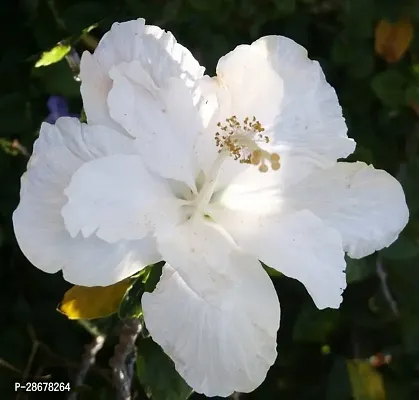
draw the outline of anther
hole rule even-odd
[[[259,172],[266,172],[269,170],[268,163],[270,164],[271,169],[277,171],[280,167],[280,156],[276,153],[271,153],[260,147],[260,144],[270,142],[269,137],[262,134],[265,130],[255,116],[245,118],[242,123],[236,118],[238,117],[234,115],[225,119],[225,123],[219,122],[217,124],[221,132],[215,133],[215,141],[219,153],[224,152],[228,152],[233,158],[241,163],[259,166]]]
[[[279,163],[280,157],[277,153],[272,153],[270,156],[270,161],[273,163]]]
[[[265,164],[261,164],[258,169],[259,169],[260,172],[264,173],[268,171],[268,166]]]
[[[258,149],[253,151],[251,156],[250,161],[253,165],[259,165],[261,161],[262,153],[262,151]]]
[[[280,169],[280,163],[278,162],[272,162],[271,165],[272,170],[276,170],[275,171]]]

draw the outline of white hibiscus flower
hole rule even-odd
[[[362,163],[336,162],[352,153],[356,144],[346,136],[346,126],[334,90],[328,85],[318,63],[310,60],[305,50],[291,40],[277,36],[263,37],[249,46],[240,46],[219,60],[216,78],[202,77],[203,71],[187,50],[175,42],[173,36],[138,20],[112,26],[93,55],[84,54],[81,67],[82,93],[89,126],[70,118],[60,118],[55,126],[44,124],[22,183],[21,201],[14,215],[15,232],[21,248],[34,265],[49,273],[62,269],[65,279],[84,286],[113,284],[155,261],[166,260],[161,279],[153,293],[145,293],[142,299],[145,322],[153,338],[173,360],[177,370],[195,391],[211,396],[253,391],[263,380],[276,358],[276,340],[280,314],[279,302],[273,286],[260,261],[303,283],[319,308],[339,307],[346,284],[344,252],[357,259],[391,244],[408,221],[408,212],[401,186],[390,174]]]

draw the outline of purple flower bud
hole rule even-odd
[[[49,110],[49,113],[45,121],[51,124],[55,123],[57,119],[64,116],[79,117],[77,114],[70,114],[67,101],[64,97],[60,96],[54,95],[49,97],[47,102],[47,106]]]

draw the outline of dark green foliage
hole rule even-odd
[[[361,160],[387,170],[403,183],[411,215],[410,222],[398,241],[388,248],[363,260],[348,260],[348,284],[341,309],[320,311],[315,308],[302,285],[281,275],[272,276],[281,302],[281,326],[278,338],[278,358],[261,387],[240,399],[323,400],[350,400],[353,395],[345,361],[353,358],[367,360],[376,353],[392,354],[391,363],[377,367],[383,377],[388,400],[409,400],[419,398],[419,164],[418,151],[419,127],[419,2],[415,0],[145,0],[3,0],[0,7],[0,357],[0,398],[6,400],[16,398],[13,382],[35,375],[52,375],[54,380],[63,381],[74,378],[86,344],[92,339],[84,327],[67,319],[56,311],[56,306],[69,286],[60,274],[48,275],[31,266],[18,249],[11,226],[11,215],[18,202],[20,177],[24,170],[40,125],[48,114],[46,103],[49,95],[64,95],[69,102],[70,113],[80,114],[82,107],[77,79],[66,58],[47,67],[33,68],[40,55],[62,41],[69,44],[79,53],[91,49],[113,22],[141,17],[172,32],[213,75],[218,58],[239,44],[248,43],[263,35],[278,34],[289,36],[308,49],[310,57],[319,60],[330,83],[336,88],[349,129],[349,134],[359,145],[349,160]],[[156,400],[185,399],[190,390],[178,377],[170,360],[151,339],[139,339],[136,390],[140,399],[152,394]],[[416,33],[409,51],[399,62],[389,65],[374,54],[374,27],[383,17],[393,21],[410,14]],[[106,324],[108,341],[86,379],[82,399],[115,399],[108,364],[116,339],[113,335],[117,320]],[[141,276],[126,295],[120,311],[122,317],[139,316],[141,309],[132,305],[131,299],[153,289],[162,271],[156,265],[144,286]],[[377,271],[380,267],[386,274],[386,285],[396,304],[396,313]],[[204,398],[194,393],[192,399]]]
[[[140,300],[145,290],[143,281],[141,276],[136,279],[132,286],[128,289],[124,297],[121,302],[118,313],[118,315],[122,320],[132,318],[140,318],[142,315],[142,309]]]
[[[151,338],[147,338],[139,341],[138,345],[137,368],[137,372],[138,378],[148,398],[155,400],[186,400],[192,393],[191,389],[184,381],[175,370],[173,362]]]
[[[142,315],[141,299],[144,292],[152,292],[156,286],[160,278],[164,262],[160,262],[149,266],[140,272],[132,285],[127,291],[121,302],[118,314],[121,319],[140,318]]]

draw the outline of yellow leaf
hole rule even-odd
[[[58,62],[62,60],[69,52],[72,46],[68,45],[59,44],[53,48],[49,51],[43,52],[39,60],[35,63],[35,68],[38,68],[43,66],[47,66]]]
[[[353,395],[354,400],[385,400],[386,397],[383,380],[381,375],[377,370],[372,367],[368,361],[358,360],[347,360],[347,367],[348,373],[352,387]]]
[[[110,286],[102,287],[92,287],[74,286],[65,293],[62,302],[58,305],[58,310],[70,319],[94,319],[108,316],[118,310],[121,301],[126,291],[132,284],[133,280],[129,278]]]
[[[389,63],[394,63],[401,59],[401,58],[407,50],[413,37],[413,26],[409,19],[404,18],[394,23],[391,23],[385,20],[378,21],[375,31],[375,52]]]

